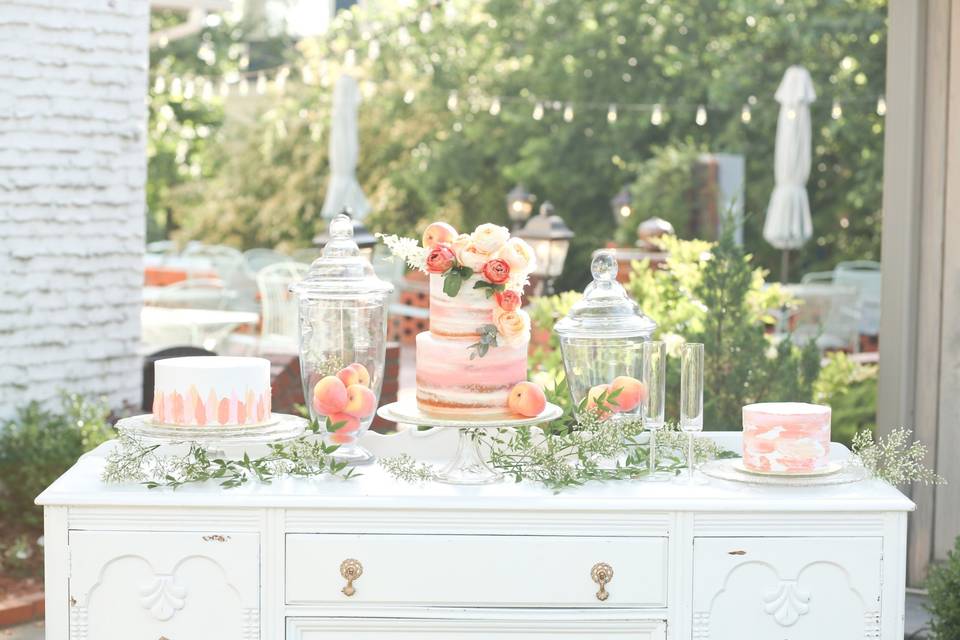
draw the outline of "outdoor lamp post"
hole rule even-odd
[[[554,206],[547,200],[540,207],[539,214],[531,218],[523,228],[516,232],[516,236],[522,238],[530,244],[536,256],[537,264],[534,273],[543,282],[546,294],[553,293],[553,282],[562,272],[573,234],[560,216],[554,214]]]
[[[507,211],[513,229],[515,230],[523,223],[530,218],[536,197],[527,191],[522,184],[517,184],[506,196]]]
[[[373,251],[377,241],[376,237],[363,225],[361,221],[354,218],[349,207],[344,207],[340,213],[351,218],[353,226],[353,239],[359,248],[362,256],[369,261],[372,261]],[[329,231],[324,231],[314,237],[313,241],[314,245],[322,249],[329,242],[330,238]]]
[[[610,202],[613,215],[618,225],[622,224],[633,214],[632,199],[632,195],[627,187],[623,187],[613,198]]]

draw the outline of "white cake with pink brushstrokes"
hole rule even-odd
[[[185,426],[214,428],[264,424],[271,419],[271,387],[270,362],[264,358],[246,357],[181,357],[155,361],[153,422],[167,426]]]
[[[508,404],[511,388],[527,379],[528,365],[527,358],[530,329],[529,316],[520,307],[523,287],[535,264],[533,250],[522,240],[510,237],[507,228],[489,224],[481,225],[471,234],[459,234],[446,223],[433,223],[423,234],[423,270],[430,274],[430,330],[416,336],[417,403],[421,411],[437,416],[490,418],[510,415]]]
[[[820,471],[828,467],[831,436],[831,407],[805,403],[785,402],[752,404],[743,407],[743,464],[749,470],[761,472],[791,474],[802,474]]]

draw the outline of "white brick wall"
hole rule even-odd
[[[139,321],[143,277],[145,153],[145,102],[148,58],[149,0],[0,0],[0,418],[11,416],[16,408],[33,399],[56,406],[60,390],[106,395],[113,407],[140,401]]]

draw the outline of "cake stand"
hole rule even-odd
[[[136,437],[147,444],[177,444],[198,443],[213,452],[224,452],[232,448],[280,443],[292,440],[303,434],[308,423],[306,419],[296,416],[284,414],[272,414],[269,421],[253,425],[214,426],[202,427],[194,425],[164,425],[154,422],[151,413],[120,419],[115,425],[119,432]]]
[[[564,415],[562,409],[554,404],[548,403],[543,411],[535,417],[496,417],[471,419],[467,418],[446,418],[434,416],[420,411],[415,402],[401,401],[388,404],[379,408],[378,415],[386,420],[394,422],[429,427],[454,428],[458,430],[458,446],[455,455],[435,477],[438,482],[459,485],[479,485],[497,482],[502,479],[502,475],[490,467],[484,460],[475,437],[478,429],[494,429],[533,426],[552,421]]]

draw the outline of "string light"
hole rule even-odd
[[[544,112],[544,107],[542,102],[537,102],[535,106],[533,111],[532,116],[534,120],[539,121],[543,118]]]
[[[413,103],[415,99],[415,93],[413,89],[407,89],[404,94],[403,99],[404,103],[408,104],[408,105]]]
[[[165,91],[166,87],[166,79],[162,76],[158,76],[155,80],[154,86],[153,90],[154,94],[161,94]]]
[[[880,96],[877,101],[876,110],[876,114],[882,117],[886,115],[887,109],[886,101],[884,96]]]
[[[456,111],[459,102],[458,95],[456,91],[450,91],[446,104],[448,109],[451,111]]]
[[[567,103],[564,109],[563,114],[563,118],[565,122],[572,122],[574,118],[575,113],[574,112],[574,108],[572,103]]]
[[[741,109],[741,113],[740,118],[743,124],[747,124],[751,122],[752,118],[752,114],[750,108],[748,104],[744,104]]]
[[[213,84],[210,80],[206,80],[203,85],[202,90],[201,96],[204,101],[208,101],[213,98],[214,93]]]
[[[494,98],[491,103],[489,110],[490,115],[496,116],[500,113],[501,109],[501,103],[499,98]]]
[[[368,58],[371,60],[377,60],[380,55],[380,45],[378,40],[373,40],[370,44],[368,50]]]
[[[182,97],[182,91],[183,91],[181,78],[175,76],[170,83],[170,90],[169,92],[171,96],[177,98]]]
[[[698,106],[696,113],[695,121],[698,126],[704,126],[707,122],[708,117],[706,107],[702,104]]]
[[[257,76],[255,88],[257,94],[262,95],[266,93],[267,85],[266,75],[260,72]]]
[[[608,105],[607,118],[608,123],[615,123],[618,117],[617,106],[613,104]]]
[[[277,89],[280,93],[284,92],[286,81],[289,75],[290,71],[288,67],[283,67],[278,73],[275,79],[275,84]]]
[[[843,112],[842,107],[839,101],[834,100],[831,108],[831,118],[835,120],[839,120],[842,116]]]
[[[426,11],[421,14],[419,21],[419,30],[425,34],[430,32],[432,28],[433,24],[433,20],[430,12]]]
[[[219,94],[222,98],[226,98],[229,94],[229,83],[225,80],[221,80],[219,87]]]
[[[239,85],[239,95],[244,97],[248,95],[250,87],[249,85],[249,81],[245,76],[241,78]]]
[[[195,82],[191,79],[184,83],[183,97],[185,100],[189,100],[193,98],[195,94]]]
[[[655,104],[652,112],[650,122],[655,126],[660,126],[663,122],[663,111],[661,106],[659,103]]]

